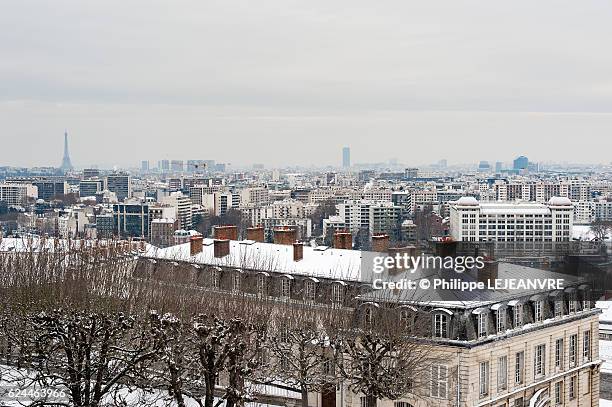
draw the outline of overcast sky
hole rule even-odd
[[[521,153],[536,161],[612,162],[612,4],[609,0],[417,1],[326,0],[162,1],[151,0],[53,1],[9,0],[2,3],[0,22],[0,165],[60,165],[64,128],[68,129],[73,165],[137,166],[142,159],[210,159],[238,164],[263,163],[269,166],[290,164],[315,165],[340,164],[342,146],[350,145],[354,162],[398,161],[416,165],[446,158],[451,164],[478,161],[509,161]]]

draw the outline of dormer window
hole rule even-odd
[[[290,294],[291,280],[287,277],[283,277],[280,281],[280,297],[284,299],[288,299],[290,298]]]
[[[506,312],[506,308],[501,307],[497,311],[497,316],[496,320],[497,324],[497,332],[500,333],[504,332],[506,329],[506,319],[507,317]]]
[[[401,327],[404,329],[409,333],[411,333],[414,327],[414,318],[413,316],[414,310],[413,310],[406,308],[401,308],[399,314],[399,318]]]
[[[219,270],[215,269],[214,268],[211,272],[211,285],[213,289],[219,289],[220,287],[220,276],[221,272]]]
[[[263,297],[267,296],[267,275],[265,274],[261,273],[257,275],[257,292],[259,296]]]
[[[241,273],[237,271],[233,273],[232,280],[232,291],[235,292],[239,292],[241,289]]]
[[[554,300],[554,316],[557,317],[561,317],[563,314],[563,300],[562,302],[560,298],[558,298]]]
[[[309,279],[308,278],[305,282],[304,293],[304,297],[305,301],[311,302],[315,302],[316,292],[316,283],[313,281]]]
[[[434,322],[434,338],[448,338],[448,329],[449,315],[442,313],[436,313],[433,318]]]
[[[371,325],[373,321],[373,311],[371,307],[370,306],[366,306],[364,310],[364,323],[367,325]]]
[[[518,304],[518,303],[513,307],[514,326],[518,328],[523,326],[523,304]]]
[[[343,284],[339,283],[333,283],[332,288],[332,302],[336,304],[342,304],[343,302],[344,292],[344,288]]]
[[[483,312],[477,315],[477,324],[478,338],[483,338],[487,336],[488,335],[487,328],[487,314]]]
[[[543,304],[544,305],[542,300],[538,300],[534,301],[534,321],[537,322],[542,322],[544,318],[543,308]]]
[[[577,305],[576,294],[573,292],[569,294],[568,299],[568,312],[571,314],[576,312],[577,310]]]

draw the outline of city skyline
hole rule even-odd
[[[452,162],[477,162],[484,159],[507,161],[523,153],[538,161],[609,163],[609,141],[612,130],[612,89],[609,78],[612,56],[605,51],[612,30],[607,22],[612,5],[595,1],[554,3],[520,1],[502,5],[481,1],[439,5],[416,2],[357,3],[271,2],[266,5],[191,2],[171,9],[158,2],[86,4],[64,0],[49,4],[22,2],[7,4],[0,18],[5,35],[0,38],[5,63],[0,70],[0,81],[4,84],[0,99],[0,143],[12,150],[3,165],[57,165],[57,139],[65,127],[70,131],[73,165],[82,167],[97,163],[105,167],[138,165],[139,160],[169,158],[214,157],[217,161],[241,164],[264,162],[274,165],[337,165],[337,151],[344,145],[352,145],[352,162],[383,161],[391,157],[418,165],[446,157]]]

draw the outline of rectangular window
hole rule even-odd
[[[506,327],[506,309],[504,308],[499,308],[497,312],[497,332],[500,333],[505,331]]]
[[[478,324],[478,338],[482,338],[487,336],[487,314],[485,313],[480,313],[482,314],[478,314],[477,318]]]
[[[554,405],[562,405],[563,403],[563,383],[564,382],[560,381],[555,383],[554,388]]]
[[[584,393],[585,395],[589,393],[590,393],[592,385],[592,372],[589,370],[583,372],[584,379],[583,383],[585,383],[584,388]]]
[[[310,302],[314,302],[315,298],[315,290],[316,286],[314,281],[310,280],[305,280],[305,300]]]
[[[280,279],[280,294],[281,298],[285,298],[286,299],[290,298],[290,286],[291,280],[285,277]]]
[[[343,294],[344,288],[343,290],[343,285],[339,283],[334,283],[332,286],[332,301],[336,304],[341,304],[343,301]]]
[[[442,313],[434,314],[434,336],[438,338],[448,338],[448,316]]]
[[[572,400],[576,398],[577,384],[577,376],[571,376],[570,379],[569,384],[568,395],[570,400]]]
[[[584,331],[583,334],[583,361],[586,362],[590,361],[591,357],[591,331]]]
[[[554,315],[555,317],[559,317],[563,315],[563,301],[557,299],[554,303]]]
[[[522,384],[524,380],[524,352],[520,352],[516,353],[515,358],[515,383],[518,384]]]
[[[564,342],[563,338],[558,338],[555,342],[555,367],[561,369],[563,368]]]
[[[360,399],[360,406],[363,407],[376,407],[376,398],[371,396],[362,396]]]
[[[257,291],[258,295],[263,297],[267,295],[266,279],[266,275],[262,274],[258,274],[257,279]]]
[[[447,399],[447,366],[443,365],[434,365],[431,369],[432,382],[431,385],[431,397]]]
[[[577,303],[576,299],[576,295],[577,294],[573,293],[569,295],[568,304],[568,311],[570,314],[576,312],[576,308]]]
[[[522,397],[520,397],[514,400],[514,407],[524,407],[524,401]]]
[[[236,292],[240,291],[241,287],[241,276],[239,272],[236,272],[233,274],[232,289],[235,293]]]
[[[220,271],[216,270],[212,270],[211,277],[211,284],[214,289],[219,289],[220,287]]]
[[[534,376],[543,376],[545,373],[545,344],[535,346],[534,355]]]
[[[507,356],[503,356],[498,359],[498,373],[497,377],[498,385],[498,391],[506,390],[507,388]]]
[[[523,324],[523,305],[521,304],[517,304],[514,308],[513,312],[514,314],[514,321],[515,327],[521,327]]]
[[[570,367],[574,367],[576,365],[577,353],[577,334],[574,334],[569,337],[569,363]]]
[[[481,362],[479,366],[479,392],[480,396],[486,396],[489,392],[489,362]]]
[[[535,322],[539,322],[543,321],[543,301],[539,300],[534,302],[534,318]]]

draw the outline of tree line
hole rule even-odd
[[[203,407],[240,406],[257,399],[263,386],[281,384],[296,391],[306,407],[311,394],[326,391],[340,384],[371,399],[398,399],[408,394],[423,394],[427,388],[427,373],[435,358],[430,346],[417,339],[431,321],[429,316],[409,309],[391,310],[333,308],[262,299],[244,294],[229,294],[133,277],[134,254],[120,247],[85,247],[75,243],[62,246],[39,250],[34,244],[25,250],[0,253],[0,380],[8,381],[21,388],[33,386],[63,389],[67,397],[54,405],[93,407],[109,405],[170,405],[182,407],[194,403]],[[46,402],[42,396],[36,403]]]

